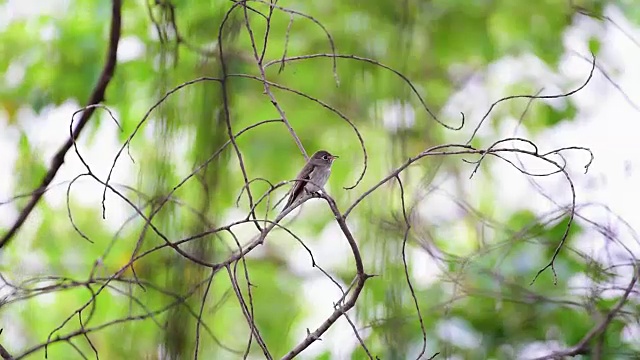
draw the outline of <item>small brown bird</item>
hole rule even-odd
[[[322,190],[328,179],[331,173],[331,167],[333,162],[338,156],[332,155],[328,152],[324,150],[319,150],[308,161],[298,175],[292,189],[288,200],[284,208],[285,210],[303,196],[303,194],[310,194]]]

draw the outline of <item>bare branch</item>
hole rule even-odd
[[[96,108],[88,107],[83,113],[71,137],[59,149],[53,159],[50,167],[37,190],[34,191],[29,201],[7,233],[0,240],[0,248],[4,247],[18,231],[33,210],[47,188],[63,164],[65,155],[79,136],[91,117]],[[101,103],[104,99],[106,89],[115,72],[117,60],[116,56],[121,32],[121,14],[122,0],[112,0],[112,16],[109,43],[106,56],[106,61],[101,74],[97,83],[91,94],[88,105],[95,105]]]

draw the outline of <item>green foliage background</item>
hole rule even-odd
[[[600,265],[567,248],[584,227],[575,223],[566,248],[557,259],[558,285],[547,271],[530,287],[533,275],[549,261],[568,221],[560,211],[552,222],[524,207],[513,214],[500,213],[489,167],[481,167],[479,179],[467,180],[472,167],[454,156],[423,160],[403,176],[408,204],[417,205],[436,175],[460,184],[476,180],[483,193],[474,213],[470,211],[448,223],[437,224],[415,212],[406,251],[426,253],[438,247],[442,275],[427,286],[413,284],[426,329],[426,358],[439,351],[439,358],[513,359],[523,346],[540,341],[555,341],[568,347],[578,342],[597,322],[596,309],[605,312],[616,303],[597,294],[575,300],[568,288],[568,279],[581,272],[603,285],[612,277]],[[533,53],[554,69],[565,51],[561,35],[579,16],[577,6],[598,18],[610,3],[628,10],[629,19],[638,21],[638,2],[544,0],[540,1],[358,0],[350,1],[279,1],[276,5],[307,13],[313,20],[274,9],[264,62],[291,56],[332,53],[325,27],[339,54],[367,57],[398,71],[409,79],[436,115],[462,84],[452,79],[451,68],[459,65],[473,73],[506,56]],[[295,93],[271,87],[274,95],[309,154],[323,147],[340,156],[327,189],[342,210],[399,164],[430,146],[461,140],[431,119],[407,83],[391,71],[354,59],[338,59],[336,77],[329,57],[288,62],[281,72],[278,62],[267,68],[267,79],[326,102],[352,120],[364,138],[370,160],[365,178],[353,191],[343,189],[355,184],[363,168],[363,156],[356,136],[349,124],[327,109]],[[241,359],[249,330],[224,270],[213,279],[201,314],[207,329],[195,326],[210,272],[165,249],[141,258],[134,267],[145,288],[124,281],[132,276],[130,269],[82,312],[53,335],[62,337],[79,329],[125,319],[88,335],[103,359],[194,358],[196,331],[200,331],[199,356],[204,359]],[[17,64],[24,67],[24,78],[16,86],[0,88],[0,105],[11,127],[21,131],[16,167],[13,172],[16,195],[36,189],[49,164],[24,131],[19,109],[30,108],[38,114],[69,101],[85,104],[105,62],[111,11],[111,1],[70,0],[60,14],[17,19],[0,27],[0,71],[5,72]],[[94,243],[84,242],[69,222],[66,209],[39,202],[39,228],[20,232],[2,252],[2,275],[18,280],[22,271],[14,267],[24,252],[36,249],[44,254],[42,274],[57,278],[26,283],[0,307],[4,326],[23,335],[22,347],[0,341],[14,356],[46,340],[49,333],[90,299],[100,285],[83,286],[98,258],[107,277],[126,263],[140,238],[143,251],[164,243],[137,217],[116,234],[101,219],[101,208],[80,205],[71,198],[75,223]],[[124,1],[122,37],[141,41],[145,50],[142,56],[119,64],[107,89],[105,105],[116,110],[122,130],[117,141],[124,144],[151,106],[176,85],[201,77],[220,77],[221,71],[216,45],[220,24],[231,1],[174,0],[171,7],[143,1]],[[415,306],[406,282],[402,258],[403,224],[398,185],[391,182],[358,205],[351,221],[369,273],[379,275],[370,279],[350,316],[362,330],[367,348],[381,359],[415,358],[422,345],[422,335]],[[220,83],[204,80],[178,90],[157,108],[143,126],[152,136],[135,136],[130,146],[137,173],[128,185],[137,190],[123,192],[139,205],[163,196],[228,140]],[[305,334],[298,331],[307,315],[332,310],[310,308],[303,298],[305,277],[292,270],[288,257],[293,240],[278,232],[260,255],[247,258],[256,322],[274,357],[284,356]],[[154,224],[173,240],[225,224],[243,185],[242,174],[231,146],[217,159],[175,193],[154,219]],[[275,183],[292,178],[305,161],[283,123],[273,123],[251,130],[237,139],[249,178],[261,177]],[[234,77],[228,80],[230,119],[235,132],[263,120],[280,118],[258,80]],[[232,13],[222,34],[228,73],[259,75],[240,7]],[[325,205],[307,206],[290,227],[310,243],[335,223]],[[534,133],[573,119],[577,111],[569,98],[564,112],[536,103],[523,126]],[[624,358],[633,351],[621,338],[621,329],[638,311],[630,304],[625,317],[614,320],[600,339],[605,359]],[[211,262],[223,260],[235,246],[228,233],[201,238],[182,249]],[[415,124],[396,132],[386,130],[382,120],[384,104],[407,104],[415,108]],[[482,339],[472,347],[438,334],[443,320],[453,320]],[[61,342],[48,347],[49,359],[81,359],[68,343]],[[264,47],[265,19],[250,11],[250,19],[259,53]],[[350,259],[330,271],[347,286],[356,272]],[[99,109],[82,136],[99,137],[98,126],[111,119]],[[42,300],[27,296],[46,284],[67,286]],[[499,217],[489,238],[481,239],[476,225]],[[504,106],[500,115],[518,116],[525,102]],[[71,267],[65,259],[70,249],[81,253],[82,263]],[[93,357],[89,343],[81,336],[72,339],[75,346]],[[475,139],[476,146],[486,146],[496,140],[494,131]],[[270,188],[259,180],[250,186],[255,197]],[[242,262],[237,270],[244,295],[248,295]],[[269,6],[261,2],[248,2],[258,12],[269,14]],[[344,358],[367,358],[362,348],[357,347]],[[456,127],[461,119],[440,115],[442,122]],[[498,129],[502,116],[494,116],[484,126]],[[248,226],[238,237],[246,242],[256,229]],[[249,357],[263,357],[254,340]],[[174,156],[177,145],[188,148],[185,157]],[[328,350],[323,350],[315,359],[337,358]],[[244,195],[238,209],[246,213],[250,205]],[[441,231],[450,227],[466,229],[461,233]],[[42,359],[44,348],[27,357]],[[598,38],[590,44],[597,56]],[[21,209],[25,198],[11,203]],[[515,89],[534,89],[526,82]],[[410,270],[418,265],[408,256]],[[145,205],[145,215],[156,209]],[[136,317],[156,311],[154,317]]]

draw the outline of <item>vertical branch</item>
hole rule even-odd
[[[239,285],[236,278],[231,269],[230,266],[226,266],[227,271],[233,288],[235,293],[238,299],[240,306],[250,328],[251,333],[255,336],[258,343],[267,359],[271,360],[272,358],[264,341],[260,333],[255,324],[255,322],[248,310]]]
[[[333,312],[314,332],[308,333],[304,340],[285,355],[281,360],[288,360],[292,359],[306,349],[314,342],[320,339],[320,336],[326,332],[337,320],[354,306],[365,284],[366,280],[372,276],[365,273],[361,255],[355,239],[346,223],[346,217],[341,214],[333,198],[327,195],[321,195],[327,202],[335,217],[341,230],[345,236],[351,248],[355,263],[356,269],[356,274],[355,285],[352,291],[344,303],[336,308]]]
[[[271,25],[271,21],[274,9],[274,6],[270,6],[268,14],[266,20],[266,26],[264,38],[262,51],[259,60],[261,64],[264,59],[265,54],[267,48]],[[270,0],[271,5],[276,5],[278,1],[279,0]]]
[[[416,359],[420,359],[426,351],[426,342],[427,344],[426,332],[423,319],[417,298],[412,284],[410,278],[407,260],[406,248],[408,239],[408,236],[411,229],[411,225],[407,214],[405,202],[405,194],[404,187],[399,174],[395,176],[399,185],[403,218],[406,226],[404,233],[402,247],[402,256],[406,281],[410,291],[417,313],[421,330],[423,340],[421,350]]]
[[[264,91],[268,96],[272,104],[276,109],[280,115],[284,123],[299,149],[305,158],[305,160],[308,160],[308,155],[298,136],[287,119],[284,111],[280,106],[271,91],[270,86],[267,80],[263,64],[263,59],[258,53],[254,35],[251,27],[247,8],[245,4],[243,4],[245,22],[245,26],[249,35],[254,57],[260,73],[263,83]],[[270,23],[270,16],[267,21]],[[273,4],[271,8],[272,10],[274,5]],[[266,48],[266,41],[265,46]]]
[[[247,172],[244,163],[242,154],[235,140],[231,124],[229,105],[227,80],[228,76],[222,42],[223,40],[223,32],[225,24],[231,14],[240,3],[234,3],[234,5],[227,11],[223,20],[220,25],[218,35],[218,53],[222,75],[220,82],[222,94],[224,115],[227,127],[227,133],[236,154],[243,177],[244,182],[247,190],[247,194],[249,201],[250,208],[254,208],[253,197],[249,187],[249,182]],[[262,231],[258,222],[254,222],[255,225],[259,231]],[[256,218],[255,210],[251,210],[251,214],[255,220]]]
[[[210,289],[215,273],[215,271],[211,271],[211,274],[208,279],[206,288],[205,288],[204,292],[200,306],[199,312],[197,316],[196,335],[194,354],[194,360],[197,360],[199,355],[200,335],[200,329],[203,322],[202,317],[207,297],[209,293]]]

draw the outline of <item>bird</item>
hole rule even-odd
[[[322,190],[328,179],[331,173],[331,167],[334,160],[339,157],[334,155],[325,150],[319,150],[309,159],[297,176],[286,204],[283,211],[300,199],[305,193],[308,194],[314,193]]]

